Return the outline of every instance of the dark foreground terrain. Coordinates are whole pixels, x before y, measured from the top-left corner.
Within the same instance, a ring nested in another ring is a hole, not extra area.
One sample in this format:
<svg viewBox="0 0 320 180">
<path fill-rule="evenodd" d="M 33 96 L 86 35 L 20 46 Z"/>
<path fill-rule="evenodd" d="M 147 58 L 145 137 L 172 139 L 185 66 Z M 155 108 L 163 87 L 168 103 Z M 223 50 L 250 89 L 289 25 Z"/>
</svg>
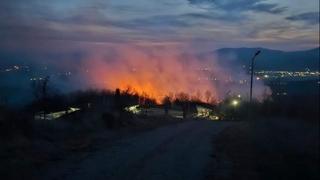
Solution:
<svg viewBox="0 0 320 180">
<path fill-rule="evenodd" d="M 299 120 L 290 119 L 290 120 L 282 118 L 278 119 L 268 119 L 256 120 L 253 122 L 245 122 L 236 124 L 225 129 L 213 142 L 216 148 L 210 168 L 210 174 L 209 179 L 218 180 L 231 180 L 235 179 L 242 180 L 279 180 L 293 180 L 298 179 L 311 180 L 320 178 L 319 165 L 319 123 L 315 121 L 311 122 L 306 122 Z"/>
<path fill-rule="evenodd" d="M 6 179 L 76 180 L 97 180 L 101 179 L 116 180 L 134 179 L 147 180 L 200 180 L 231 180 L 236 179 L 240 180 L 301 179 L 307 180 L 319 178 L 319 128 L 318 123 L 306 122 L 299 120 L 277 119 L 273 118 L 250 121 L 218 121 L 196 120 L 181 121 L 177 123 L 167 123 L 156 127 L 132 131 L 123 130 L 105 131 L 80 136 L 77 141 L 67 142 L 62 145 L 53 141 L 44 143 L 32 142 L 34 147 L 31 152 L 24 146 L 14 148 L 19 152 L 13 157 L 6 156 L 7 161 L 2 161 L 1 172 L 7 174 Z M 44 154 L 44 147 L 48 151 Z"/>
<path fill-rule="evenodd" d="M 161 180 L 165 179 L 180 180 L 184 180 L 205 179 L 206 173 L 206 168 L 210 160 L 210 156 L 212 153 L 212 138 L 216 137 L 221 131 L 231 124 L 228 122 L 217 122 L 200 120 L 198 121 L 189 121 L 184 123 L 180 123 L 163 127 L 150 131 L 138 134 L 134 137 L 124 138 L 108 145 L 102 146 L 95 150 L 84 154 L 80 157 L 69 158 L 58 163 L 53 163 L 47 171 L 38 173 L 34 178 L 41 179 L 72 179 L 81 180 L 92 179 L 99 180 L 106 179 L 110 180 L 114 179 L 119 180 L 132 179 L 144 179 L 148 180 L 157 179 Z"/>
</svg>

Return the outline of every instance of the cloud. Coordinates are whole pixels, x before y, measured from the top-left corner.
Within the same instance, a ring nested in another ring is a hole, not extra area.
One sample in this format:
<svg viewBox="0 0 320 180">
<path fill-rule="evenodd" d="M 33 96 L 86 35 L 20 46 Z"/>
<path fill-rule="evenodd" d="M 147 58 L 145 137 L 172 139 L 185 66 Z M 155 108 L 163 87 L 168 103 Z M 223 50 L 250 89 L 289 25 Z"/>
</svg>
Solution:
<svg viewBox="0 0 320 180">
<path fill-rule="evenodd" d="M 252 11 L 270 13 L 274 14 L 278 14 L 284 12 L 286 9 L 286 7 L 280 7 L 278 4 L 274 3 L 267 3 L 263 2 L 266 0 L 236 0 L 232 1 L 220 0 L 187 0 L 191 3 L 189 4 L 200 5 L 208 5 L 208 6 L 212 5 L 213 7 L 227 11 Z"/>
<path fill-rule="evenodd" d="M 285 18 L 288 20 L 293 21 L 302 21 L 308 24 L 319 24 L 319 12 L 306 12 L 308 13 L 304 13 L 291 16 Z"/>
<path fill-rule="evenodd" d="M 118 43 L 157 44 L 167 42 L 180 44 L 187 43 L 207 44 L 207 48 L 230 46 L 250 46 L 257 37 L 261 38 L 261 46 L 275 38 L 277 42 L 284 40 L 278 36 L 288 39 L 296 36 L 301 39 L 290 39 L 293 41 L 314 39 L 314 32 L 318 30 L 315 26 L 311 27 L 298 23 L 290 23 L 290 21 L 303 21 L 316 24 L 317 19 L 295 16 L 290 16 L 289 12 L 296 11 L 296 6 L 302 12 L 312 12 L 318 10 L 300 8 L 296 0 L 287 4 L 276 0 L 236 0 L 232 1 L 222 0 L 164 0 L 160 1 L 140 0 L 133 1 L 127 0 L 110 0 L 106 1 L 100 0 L 89 1 L 85 0 L 63 0 L 47 1 L 29 0 L 27 4 L 22 0 L 2 0 L 0 8 L 0 47 L 17 45 L 18 46 L 26 45 L 26 49 L 32 46 L 39 46 L 43 47 L 43 43 L 48 44 L 54 44 L 58 41 L 71 44 Z M 270 25 L 273 24 L 281 24 L 281 29 Z M 299 43 L 289 43 L 294 46 Z"/>
<path fill-rule="evenodd" d="M 167 15 L 164 15 L 160 16 L 154 16 L 146 18 L 136 19 L 128 21 L 123 21 L 119 23 L 115 23 L 113 24 L 122 27 L 137 28 L 141 27 L 148 28 L 153 28 L 151 29 L 157 28 L 164 29 L 170 27 L 189 27 L 193 25 L 189 22 L 184 20 L 178 16 Z"/>
<path fill-rule="evenodd" d="M 204 20 L 216 20 L 228 22 L 239 22 L 243 20 L 246 20 L 247 18 L 243 16 L 241 16 L 234 14 L 230 14 L 222 12 L 209 12 L 203 13 L 203 12 L 201 13 L 188 13 L 181 15 L 181 17 L 199 21 Z"/>
<path fill-rule="evenodd" d="M 256 4 L 251 7 L 253 9 L 251 10 L 257 11 L 270 13 L 275 14 L 279 14 L 283 12 L 288 8 L 284 7 L 280 7 L 276 4 L 269 4 L 263 3 L 260 3 Z"/>
</svg>

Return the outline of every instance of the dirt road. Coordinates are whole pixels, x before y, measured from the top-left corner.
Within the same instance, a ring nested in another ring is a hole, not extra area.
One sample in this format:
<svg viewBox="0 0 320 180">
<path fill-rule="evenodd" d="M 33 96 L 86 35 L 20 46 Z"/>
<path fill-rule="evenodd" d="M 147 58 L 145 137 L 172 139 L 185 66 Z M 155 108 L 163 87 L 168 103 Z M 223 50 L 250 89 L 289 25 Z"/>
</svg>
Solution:
<svg viewBox="0 0 320 180">
<path fill-rule="evenodd" d="M 41 179 L 60 180 L 101 180 L 124 180 L 128 179 L 133 180 L 171 180 L 196 180 L 203 179 L 205 175 L 205 170 L 207 165 L 210 160 L 210 156 L 214 150 L 212 143 L 212 139 L 220 133 L 223 129 L 229 125 L 229 122 L 221 122 L 203 121 L 190 121 L 167 126 L 150 131 L 141 133 L 132 137 L 119 140 L 106 147 L 102 146 L 94 151 L 92 151 L 82 157 L 74 157 L 52 166 L 47 173 L 41 175 Z"/>
</svg>

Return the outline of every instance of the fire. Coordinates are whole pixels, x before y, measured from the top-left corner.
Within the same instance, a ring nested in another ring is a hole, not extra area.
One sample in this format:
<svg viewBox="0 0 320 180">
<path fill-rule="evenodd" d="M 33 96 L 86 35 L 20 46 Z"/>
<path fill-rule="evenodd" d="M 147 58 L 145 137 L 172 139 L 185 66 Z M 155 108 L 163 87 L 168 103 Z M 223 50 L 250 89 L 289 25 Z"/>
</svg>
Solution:
<svg viewBox="0 0 320 180">
<path fill-rule="evenodd" d="M 129 90 L 134 93 L 154 99 L 159 103 L 168 95 L 173 98 L 178 94 L 183 93 L 187 94 L 190 99 L 196 99 L 205 102 L 219 102 L 229 95 L 243 95 L 243 98 L 247 98 L 249 85 L 241 82 L 247 82 L 250 78 L 242 68 L 233 64 L 226 66 L 220 65 L 221 60 L 217 60 L 212 56 L 198 56 L 191 53 L 185 53 L 187 49 L 170 46 L 152 46 L 122 45 L 110 46 L 89 51 L 88 55 L 81 65 L 84 76 L 80 77 L 84 80 L 79 83 L 86 87 L 102 89 L 114 90 L 118 88 L 123 91 Z M 269 94 L 270 90 L 262 81 L 256 81 L 254 95 L 257 99 L 261 100 Z"/>
<path fill-rule="evenodd" d="M 217 91 L 214 85 L 209 82 L 203 82 L 200 77 L 206 75 L 199 69 L 204 68 L 214 65 L 202 60 L 202 61 L 191 55 L 183 55 L 174 49 L 139 48 L 127 46 L 116 48 L 112 52 L 102 53 L 98 53 L 90 59 L 86 65 L 90 71 L 88 72 L 89 82 L 95 85 L 96 87 L 114 90 L 117 88 L 124 91 L 129 88 L 131 91 L 154 99 L 159 103 L 166 95 L 174 95 L 182 92 L 187 94 L 191 97 L 199 99 L 207 102 L 209 98 L 204 96 L 209 91 L 212 99 L 217 99 Z"/>
</svg>

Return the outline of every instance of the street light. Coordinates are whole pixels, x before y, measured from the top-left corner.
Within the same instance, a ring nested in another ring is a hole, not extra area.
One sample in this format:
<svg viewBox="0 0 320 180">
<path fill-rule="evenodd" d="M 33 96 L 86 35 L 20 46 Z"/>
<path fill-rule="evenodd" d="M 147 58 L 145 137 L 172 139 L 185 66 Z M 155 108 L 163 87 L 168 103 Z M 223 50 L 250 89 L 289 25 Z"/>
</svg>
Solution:
<svg viewBox="0 0 320 180">
<path fill-rule="evenodd" d="M 255 59 L 261 52 L 259 49 L 254 55 L 252 58 L 251 63 L 251 75 L 250 90 L 250 105 L 252 102 L 252 95 L 253 81 L 254 66 L 254 61 Z"/>
<path fill-rule="evenodd" d="M 238 106 L 239 102 L 238 100 L 234 100 L 230 103 L 235 107 Z"/>
</svg>

